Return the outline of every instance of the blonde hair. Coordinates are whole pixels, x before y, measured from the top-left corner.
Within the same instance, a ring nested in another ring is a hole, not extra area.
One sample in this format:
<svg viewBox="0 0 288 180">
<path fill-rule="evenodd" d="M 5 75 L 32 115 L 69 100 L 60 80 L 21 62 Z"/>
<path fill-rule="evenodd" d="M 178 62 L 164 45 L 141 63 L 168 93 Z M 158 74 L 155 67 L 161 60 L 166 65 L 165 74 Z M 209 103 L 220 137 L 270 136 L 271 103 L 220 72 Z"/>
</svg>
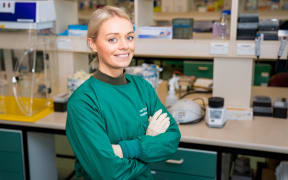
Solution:
<svg viewBox="0 0 288 180">
<path fill-rule="evenodd" d="M 87 38 L 91 38 L 94 40 L 97 38 L 99 30 L 102 24 L 107 20 L 115 16 L 127 19 L 127 20 L 131 21 L 127 13 L 122 9 L 117 7 L 109 6 L 108 6 L 103 7 L 103 8 L 95 10 L 91 16 L 88 25 L 88 29 Z"/>
</svg>

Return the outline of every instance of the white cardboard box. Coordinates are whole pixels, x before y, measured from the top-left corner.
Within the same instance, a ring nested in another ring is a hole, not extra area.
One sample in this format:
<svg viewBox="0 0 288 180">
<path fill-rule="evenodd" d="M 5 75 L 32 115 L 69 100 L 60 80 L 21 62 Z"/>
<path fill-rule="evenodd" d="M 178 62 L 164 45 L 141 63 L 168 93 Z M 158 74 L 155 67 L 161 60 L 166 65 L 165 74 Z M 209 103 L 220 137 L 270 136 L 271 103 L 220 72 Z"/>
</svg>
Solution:
<svg viewBox="0 0 288 180">
<path fill-rule="evenodd" d="M 161 11 L 164 12 L 173 12 L 174 10 L 174 0 L 162 0 L 161 3 Z"/>
</svg>

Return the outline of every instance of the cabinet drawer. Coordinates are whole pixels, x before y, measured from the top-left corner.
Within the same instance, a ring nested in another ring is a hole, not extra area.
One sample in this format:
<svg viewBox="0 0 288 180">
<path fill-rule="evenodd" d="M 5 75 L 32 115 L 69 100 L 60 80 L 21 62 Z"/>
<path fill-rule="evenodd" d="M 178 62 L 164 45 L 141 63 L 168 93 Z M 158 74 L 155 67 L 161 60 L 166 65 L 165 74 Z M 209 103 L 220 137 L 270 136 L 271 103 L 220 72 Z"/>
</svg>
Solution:
<svg viewBox="0 0 288 180">
<path fill-rule="evenodd" d="M 185 174 L 196 176 L 200 176 L 207 177 L 211 178 L 216 177 L 217 154 L 216 152 L 205 151 L 188 149 L 183 148 L 179 148 L 177 152 L 167 161 L 158 163 L 154 163 L 150 165 L 151 169 L 169 172 Z"/>
<path fill-rule="evenodd" d="M 267 86 L 269 82 L 271 69 L 271 65 L 267 64 L 255 64 L 254 75 L 254 85 L 258 85 L 257 86 L 261 85 L 265 85 Z"/>
<path fill-rule="evenodd" d="M 19 173 L 23 173 L 23 164 L 22 153 L 8 152 L 6 152 L 0 151 L 0 160 L 1 164 L 3 163 L 4 165 L 1 165 L 0 168 L 0 172 L 10 172 Z"/>
<path fill-rule="evenodd" d="M 213 62 L 194 61 L 191 62 L 189 61 L 185 61 L 184 64 L 184 74 L 187 75 L 191 76 L 192 75 L 197 77 L 198 78 L 208 78 L 212 79 L 213 77 Z"/>
<path fill-rule="evenodd" d="M 21 152 L 22 150 L 22 142 L 21 144 L 22 139 L 22 135 L 21 131 L 6 130 L 0 129 L 0 151 L 15 152 Z"/>
<path fill-rule="evenodd" d="M 25 179 L 23 175 L 21 174 L 14 173 L 10 173 L 2 172 L 0 170 L 0 179 L 3 180 L 23 180 Z"/>
<path fill-rule="evenodd" d="M 184 180 L 215 180 L 215 178 L 204 177 L 198 176 L 188 175 L 186 174 L 174 173 L 162 171 L 153 171 L 152 169 L 151 173 L 153 174 L 154 180 L 177 180 L 175 179 Z"/>
</svg>

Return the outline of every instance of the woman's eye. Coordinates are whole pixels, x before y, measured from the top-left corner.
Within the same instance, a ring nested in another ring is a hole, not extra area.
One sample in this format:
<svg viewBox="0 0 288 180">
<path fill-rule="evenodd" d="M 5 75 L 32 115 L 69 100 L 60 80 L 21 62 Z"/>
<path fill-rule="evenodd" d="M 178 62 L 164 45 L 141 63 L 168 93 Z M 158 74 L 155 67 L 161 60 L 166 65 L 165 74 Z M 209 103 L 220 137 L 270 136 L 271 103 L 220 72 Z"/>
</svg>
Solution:
<svg viewBox="0 0 288 180">
<path fill-rule="evenodd" d="M 126 38 L 130 41 L 132 41 L 134 38 L 134 36 L 129 36 Z"/>
<path fill-rule="evenodd" d="M 117 39 L 115 38 L 112 38 L 108 39 L 108 42 L 112 43 L 116 43 L 117 41 Z"/>
</svg>

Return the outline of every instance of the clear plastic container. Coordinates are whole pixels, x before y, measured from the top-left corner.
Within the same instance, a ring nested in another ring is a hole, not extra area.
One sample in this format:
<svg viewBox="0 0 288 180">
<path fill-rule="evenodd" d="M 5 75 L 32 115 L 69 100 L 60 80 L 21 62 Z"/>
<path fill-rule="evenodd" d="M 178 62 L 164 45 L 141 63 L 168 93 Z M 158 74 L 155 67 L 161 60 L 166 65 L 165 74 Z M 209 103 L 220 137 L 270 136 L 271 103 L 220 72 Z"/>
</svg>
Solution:
<svg viewBox="0 0 288 180">
<path fill-rule="evenodd" d="M 53 100 L 50 98 L 51 94 L 51 75 L 49 61 L 50 63 L 49 56 L 44 52 L 36 51 L 36 47 L 43 43 L 48 44 L 49 42 L 37 39 L 37 34 L 33 32 L 26 44 L 32 43 L 31 48 L 24 50 L 5 50 L 1 52 L 2 60 L 0 62 L 1 65 L 0 70 L 0 120 L 6 120 L 17 121 L 34 122 L 53 112 Z"/>
<path fill-rule="evenodd" d="M 227 15 L 222 13 L 221 19 L 220 20 L 218 32 L 219 34 L 219 38 L 223 40 L 226 39 L 227 35 L 227 17 L 226 17 Z"/>
<path fill-rule="evenodd" d="M 213 25 L 213 38 L 216 39 L 220 39 L 224 40 L 228 38 L 230 26 L 230 10 L 223 10 L 221 15 L 220 22 L 215 22 Z"/>
</svg>

